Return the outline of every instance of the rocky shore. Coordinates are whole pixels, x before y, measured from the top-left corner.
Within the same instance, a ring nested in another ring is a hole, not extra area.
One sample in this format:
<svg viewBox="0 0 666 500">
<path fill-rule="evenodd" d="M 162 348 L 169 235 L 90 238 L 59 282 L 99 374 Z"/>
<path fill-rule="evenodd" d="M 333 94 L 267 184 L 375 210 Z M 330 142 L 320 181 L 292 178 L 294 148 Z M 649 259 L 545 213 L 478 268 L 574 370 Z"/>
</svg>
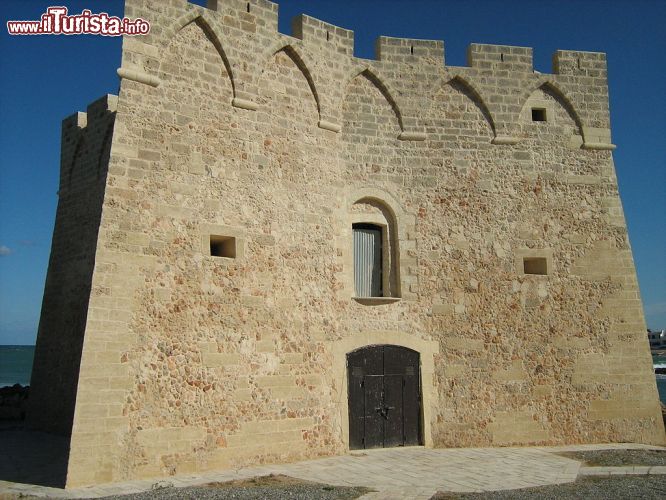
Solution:
<svg viewBox="0 0 666 500">
<path fill-rule="evenodd" d="M 7 386 L 0 388 L 0 421 L 13 420 L 24 420 L 25 418 L 26 407 L 29 394 L 29 386 L 23 386 L 19 384 L 16 384 L 12 386 Z"/>
</svg>

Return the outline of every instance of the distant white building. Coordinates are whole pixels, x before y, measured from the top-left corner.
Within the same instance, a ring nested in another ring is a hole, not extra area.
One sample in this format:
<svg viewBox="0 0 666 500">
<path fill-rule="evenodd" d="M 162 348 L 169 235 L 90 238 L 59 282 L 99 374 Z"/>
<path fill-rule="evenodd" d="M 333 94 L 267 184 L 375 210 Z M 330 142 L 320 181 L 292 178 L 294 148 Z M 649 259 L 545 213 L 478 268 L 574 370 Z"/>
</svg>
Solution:
<svg viewBox="0 0 666 500">
<path fill-rule="evenodd" d="M 648 329 L 648 336 L 651 349 L 666 348 L 666 330 L 655 331 Z"/>
</svg>

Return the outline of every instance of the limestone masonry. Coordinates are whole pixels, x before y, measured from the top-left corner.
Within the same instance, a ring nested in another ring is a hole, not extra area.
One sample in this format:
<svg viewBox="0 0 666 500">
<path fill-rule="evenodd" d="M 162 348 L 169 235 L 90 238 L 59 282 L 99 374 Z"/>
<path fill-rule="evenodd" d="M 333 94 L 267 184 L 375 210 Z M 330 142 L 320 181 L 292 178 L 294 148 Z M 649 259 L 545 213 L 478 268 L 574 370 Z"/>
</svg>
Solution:
<svg viewBox="0 0 666 500">
<path fill-rule="evenodd" d="M 126 0 L 126 16 L 150 21 L 150 35 L 124 38 L 119 97 L 109 95 L 63 121 L 59 202 L 39 331 L 28 420 L 36 428 L 71 436 L 67 487 L 341 454 L 352 448 L 414 444 L 435 448 L 612 442 L 665 443 L 636 276 L 612 160 L 605 54 L 559 50 L 553 57 L 553 75 L 533 71 L 531 48 L 471 44 L 466 67 L 445 66 L 443 42 L 379 37 L 374 61 L 353 57 L 354 33 L 304 15 L 294 19 L 292 37 L 277 32 L 278 5 L 265 0 L 211 2 L 209 10 L 181 1 Z"/>
</svg>

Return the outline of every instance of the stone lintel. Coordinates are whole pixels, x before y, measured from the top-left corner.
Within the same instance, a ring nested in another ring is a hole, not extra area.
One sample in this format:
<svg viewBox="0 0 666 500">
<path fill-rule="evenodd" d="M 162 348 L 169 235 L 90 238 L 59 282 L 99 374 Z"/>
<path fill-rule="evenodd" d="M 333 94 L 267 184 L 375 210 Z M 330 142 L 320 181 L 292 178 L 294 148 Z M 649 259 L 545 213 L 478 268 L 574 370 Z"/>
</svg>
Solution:
<svg viewBox="0 0 666 500">
<path fill-rule="evenodd" d="M 318 123 L 319 128 L 320 128 L 334 132 L 338 134 L 341 130 L 341 125 L 328 121 L 324 120 L 320 120 Z"/>
<path fill-rule="evenodd" d="M 233 106 L 238 108 L 252 111 L 256 111 L 258 108 L 258 104 L 246 99 L 235 97 L 232 101 Z"/>
<path fill-rule="evenodd" d="M 614 144 L 609 143 L 589 142 L 585 142 L 582 146 L 583 149 L 594 150 L 615 150 L 617 146 Z"/>
<path fill-rule="evenodd" d="M 399 140 L 408 141 L 424 141 L 426 138 L 426 133 L 422 132 L 408 131 L 402 131 L 398 137 Z"/>
<path fill-rule="evenodd" d="M 514 145 L 518 143 L 522 140 L 520 137 L 512 136 L 507 136 L 497 135 L 491 142 L 492 144 L 497 145 Z"/>
</svg>

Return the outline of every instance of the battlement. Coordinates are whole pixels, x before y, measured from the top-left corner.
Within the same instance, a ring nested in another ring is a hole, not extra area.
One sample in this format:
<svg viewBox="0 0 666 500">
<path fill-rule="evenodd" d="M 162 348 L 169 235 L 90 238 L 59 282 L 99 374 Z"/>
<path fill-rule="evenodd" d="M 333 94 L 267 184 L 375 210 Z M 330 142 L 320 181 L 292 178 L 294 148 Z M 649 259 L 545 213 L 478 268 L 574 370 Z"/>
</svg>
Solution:
<svg viewBox="0 0 666 500">
<path fill-rule="evenodd" d="M 424 140 L 423 125 L 415 118 L 419 111 L 411 102 L 410 90 L 415 88 L 404 82 L 406 73 L 399 66 L 421 65 L 432 78 L 423 90 L 429 93 L 437 89 L 428 87 L 456 78 L 464 83 L 470 94 L 484 112 L 494 135 L 492 143 L 496 145 L 512 145 L 522 141 L 518 133 L 520 113 L 530 95 L 546 85 L 553 92 L 560 105 L 566 108 L 582 139 L 584 149 L 614 149 L 610 139 L 606 84 L 606 56 L 602 53 L 559 50 L 554 54 L 552 75 L 534 71 L 532 47 L 472 43 L 467 49 L 467 67 L 447 67 L 443 41 L 381 36 L 375 42 L 375 61 L 354 57 L 354 32 L 304 14 L 292 18 L 292 37 L 278 33 L 278 4 L 267 0 L 210 0 L 206 8 L 181 0 L 171 0 L 166 10 L 147 0 L 126 0 L 126 14 L 151 20 L 151 34 L 139 41 L 126 38 L 123 47 L 123 64 L 118 70 L 119 77 L 157 88 L 161 83 L 158 69 L 162 63 L 164 52 L 178 33 L 194 22 L 205 32 L 221 57 L 232 86 L 231 104 L 237 108 L 253 111 L 258 109 L 258 83 L 271 57 L 281 50 L 288 51 L 307 80 L 317 108 L 319 127 L 334 132 L 342 130 L 339 121 L 341 94 L 349 81 L 360 73 L 370 74 L 375 85 L 389 101 L 398 119 L 401 140 Z M 331 68 L 337 68 L 334 76 L 330 74 Z M 581 143 L 577 138 L 572 145 Z"/>
<path fill-rule="evenodd" d="M 554 74 L 585 76 L 592 77 L 607 78 L 607 73 L 606 54 L 597 52 L 571 51 L 557 50 L 552 59 L 553 70 Z"/>
<path fill-rule="evenodd" d="M 116 95 L 108 94 L 94 101 L 88 105 L 86 113 L 89 121 L 94 122 L 98 118 L 105 116 L 109 112 L 115 112 L 117 108 L 118 97 Z"/>
<path fill-rule="evenodd" d="M 102 169 L 100 159 L 103 154 L 110 146 L 110 139 L 115 113 L 117 109 L 118 96 L 108 94 L 88 104 L 85 112 L 77 112 L 69 116 L 62 121 L 61 134 L 61 157 L 60 190 L 69 189 L 81 177 L 93 172 L 96 178 Z M 91 155 L 98 159 L 94 162 L 86 162 L 85 166 L 77 167 L 80 158 Z"/>
<path fill-rule="evenodd" d="M 208 0 L 205 8 L 215 11 L 227 11 L 230 9 L 236 12 L 240 20 L 251 25 L 256 25 L 277 31 L 278 15 L 278 4 L 266 0 Z"/>
<path fill-rule="evenodd" d="M 474 43 L 469 46 L 467 50 L 467 57 L 468 65 L 473 68 L 488 69 L 496 70 L 501 69 L 510 70 L 518 72 L 533 72 L 533 63 L 532 48 L 501 45 L 479 44 Z"/>
<path fill-rule="evenodd" d="M 303 14 L 292 19 L 292 32 L 294 37 L 311 42 L 322 44 L 331 43 L 336 47 L 338 52 L 351 56 L 353 55 L 354 45 L 354 32 L 325 22 Z"/>
<path fill-rule="evenodd" d="M 206 8 L 181 0 L 171 0 L 168 10 L 159 8 L 158 4 L 144 0 L 126 0 L 126 15 L 142 17 L 151 21 L 151 33 L 140 41 L 126 38 L 123 47 L 123 64 L 118 70 L 119 77 L 157 88 L 161 83 L 159 69 L 166 49 L 180 31 L 195 22 L 203 30 L 221 57 L 232 86 L 231 104 L 237 108 L 253 111 L 258 109 L 258 83 L 271 57 L 281 50 L 286 50 L 294 57 L 309 86 L 317 107 L 319 127 L 336 132 L 342 130 L 339 121 L 341 94 L 350 80 L 361 73 L 371 74 L 374 83 L 390 102 L 398 119 L 401 140 L 424 140 L 422 126 L 415 117 L 419 111 L 411 104 L 410 85 L 405 83 L 400 66 L 420 65 L 433 78 L 421 80 L 424 85 L 440 85 L 454 77 L 463 82 L 486 116 L 494 135 L 493 145 L 514 144 L 521 142 L 516 130 L 520 112 L 529 96 L 545 84 L 554 91 L 561 105 L 568 109 L 583 139 L 583 147 L 613 149 L 609 141 L 593 140 L 587 130 L 609 130 L 608 104 L 597 106 L 599 95 L 606 102 L 606 59 L 603 53 L 558 51 L 553 55 L 553 71 L 551 75 L 534 71 L 532 47 L 472 43 L 467 49 L 467 66 L 446 67 L 445 41 L 381 36 L 375 41 L 375 61 L 354 57 L 354 32 L 304 14 L 292 18 L 292 37 L 278 32 L 278 4 L 265 0 L 210 0 Z M 329 73 L 335 67 L 334 82 Z"/>
<path fill-rule="evenodd" d="M 375 40 L 375 56 L 378 61 L 387 61 L 403 63 L 407 63 L 417 59 L 424 60 L 434 63 L 444 64 L 444 42 L 439 40 L 430 40 L 399 38 L 381 36 Z"/>
<path fill-rule="evenodd" d="M 66 131 L 71 131 L 74 127 L 81 128 L 85 128 L 87 124 L 87 114 L 84 112 L 76 112 L 62 120 L 62 129 L 63 133 Z"/>
<path fill-rule="evenodd" d="M 170 0 L 172 6 L 186 13 L 179 19 L 185 23 L 192 21 L 198 16 L 209 17 L 228 27 L 240 30 L 248 34 L 261 34 L 269 37 L 278 34 L 279 4 L 266 0 L 208 0 L 206 8 L 191 3 L 186 0 Z M 475 69 L 509 71 L 517 74 L 533 72 L 533 49 L 529 47 L 473 43 L 467 49 L 467 67 Z M 439 62 L 445 68 L 445 42 L 440 40 L 428 40 L 380 36 L 375 42 L 375 60 L 382 62 L 410 63 L 415 62 Z M 309 44 L 329 49 L 340 54 L 353 57 L 354 47 L 354 31 L 318 19 L 302 13 L 291 20 L 292 36 Z M 606 77 L 606 58 L 604 53 L 558 50 L 552 57 L 552 74 L 556 75 Z M 126 15 L 147 17 L 152 22 L 151 34 L 146 37 L 146 43 L 156 45 L 168 43 L 168 40 L 157 40 L 163 37 L 170 38 L 183 26 L 162 26 L 158 19 L 167 13 L 155 5 L 147 4 L 142 0 L 126 0 Z M 125 74 L 121 76 L 139 80 L 143 76 L 144 82 L 156 86 L 157 80 L 147 80 L 146 75 L 126 75 L 131 69 L 123 68 Z M 154 53 L 145 55 L 153 58 Z"/>
<path fill-rule="evenodd" d="M 76 112 L 62 120 L 62 129 L 63 133 L 72 131 L 75 126 L 80 129 L 88 127 L 89 120 L 92 124 L 98 119 L 102 118 L 109 112 L 115 112 L 117 108 L 118 97 L 116 95 L 108 94 L 87 105 L 86 112 Z"/>
</svg>

